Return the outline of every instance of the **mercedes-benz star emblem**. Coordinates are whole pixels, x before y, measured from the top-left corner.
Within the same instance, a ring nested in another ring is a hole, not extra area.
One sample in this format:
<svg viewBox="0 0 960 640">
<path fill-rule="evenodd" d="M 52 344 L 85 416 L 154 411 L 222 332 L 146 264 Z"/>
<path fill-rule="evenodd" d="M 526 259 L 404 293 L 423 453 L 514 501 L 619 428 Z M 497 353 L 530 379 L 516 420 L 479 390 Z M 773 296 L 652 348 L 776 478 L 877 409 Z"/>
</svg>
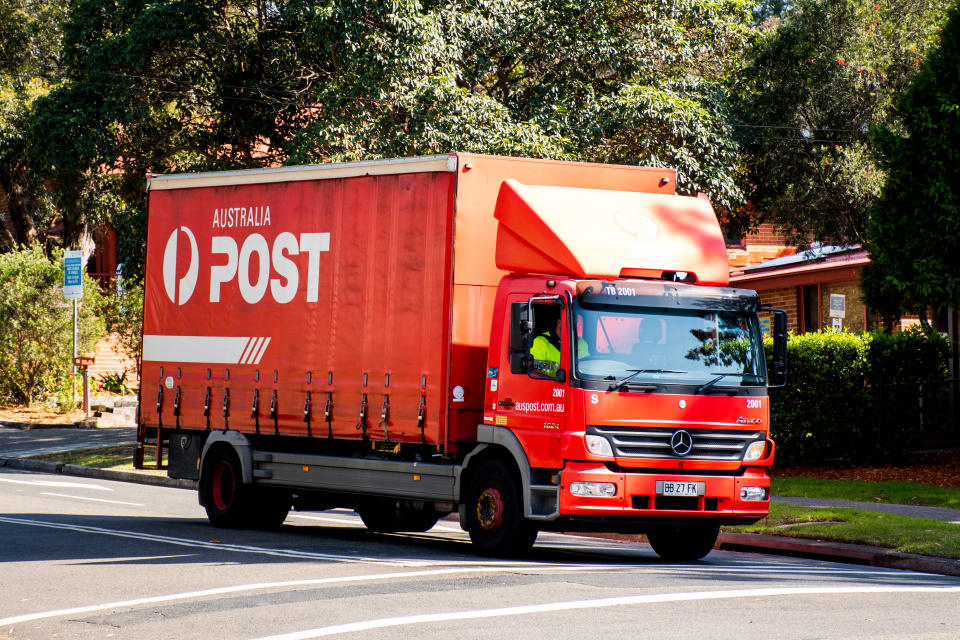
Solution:
<svg viewBox="0 0 960 640">
<path fill-rule="evenodd" d="M 685 456 L 690 453 L 693 445 L 692 435 L 687 430 L 678 430 L 671 435 L 670 444 L 671 448 L 677 456 Z"/>
</svg>

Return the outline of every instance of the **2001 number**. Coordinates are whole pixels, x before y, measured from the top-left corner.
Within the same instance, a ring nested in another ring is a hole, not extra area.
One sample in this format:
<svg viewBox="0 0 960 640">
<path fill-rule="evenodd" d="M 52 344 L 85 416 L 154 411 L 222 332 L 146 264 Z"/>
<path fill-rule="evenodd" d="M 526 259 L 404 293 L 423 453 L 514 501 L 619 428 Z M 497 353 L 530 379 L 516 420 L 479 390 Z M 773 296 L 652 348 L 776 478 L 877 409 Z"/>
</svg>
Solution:
<svg viewBox="0 0 960 640">
<path fill-rule="evenodd" d="M 758 409 L 762 408 L 762 400 L 758 398 L 750 398 L 746 400 L 746 408 Z"/>
</svg>

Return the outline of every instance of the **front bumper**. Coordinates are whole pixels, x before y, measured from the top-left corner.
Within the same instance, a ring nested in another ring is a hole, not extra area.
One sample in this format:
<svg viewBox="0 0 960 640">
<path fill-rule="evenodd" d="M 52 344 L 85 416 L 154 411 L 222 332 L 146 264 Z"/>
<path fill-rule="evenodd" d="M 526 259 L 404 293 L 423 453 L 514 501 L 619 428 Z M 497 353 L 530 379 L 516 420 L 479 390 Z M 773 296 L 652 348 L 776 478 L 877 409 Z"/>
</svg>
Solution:
<svg viewBox="0 0 960 640">
<path fill-rule="evenodd" d="M 741 487 L 766 487 L 769 496 L 770 479 L 763 468 L 748 467 L 742 475 L 713 475 L 690 473 L 677 473 L 673 470 L 634 472 L 612 471 L 602 464 L 590 462 L 568 462 L 561 475 L 559 514 L 561 519 L 585 520 L 605 519 L 655 519 L 659 521 L 722 521 L 729 524 L 748 524 L 767 516 L 769 508 L 769 499 L 761 501 L 745 501 L 740 499 Z M 657 481 L 702 482 L 705 488 L 703 495 L 695 497 L 670 497 L 657 495 L 656 486 Z M 575 482 L 595 482 L 614 483 L 617 492 L 612 497 L 589 497 L 572 495 L 570 485 Z"/>
</svg>

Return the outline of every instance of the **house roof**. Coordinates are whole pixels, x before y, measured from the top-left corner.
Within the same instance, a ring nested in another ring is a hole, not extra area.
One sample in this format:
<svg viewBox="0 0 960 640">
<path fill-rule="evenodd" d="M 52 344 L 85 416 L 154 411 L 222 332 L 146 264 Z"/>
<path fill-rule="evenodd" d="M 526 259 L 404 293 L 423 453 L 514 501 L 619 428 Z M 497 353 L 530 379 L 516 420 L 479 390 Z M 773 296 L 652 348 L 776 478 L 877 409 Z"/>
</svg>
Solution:
<svg viewBox="0 0 960 640">
<path fill-rule="evenodd" d="M 838 246 L 813 247 L 809 250 L 794 255 L 771 260 L 745 268 L 741 274 L 732 275 L 731 284 L 759 289 L 768 289 L 818 283 L 858 280 L 861 268 L 870 261 L 867 252 L 858 245 L 848 247 Z"/>
</svg>

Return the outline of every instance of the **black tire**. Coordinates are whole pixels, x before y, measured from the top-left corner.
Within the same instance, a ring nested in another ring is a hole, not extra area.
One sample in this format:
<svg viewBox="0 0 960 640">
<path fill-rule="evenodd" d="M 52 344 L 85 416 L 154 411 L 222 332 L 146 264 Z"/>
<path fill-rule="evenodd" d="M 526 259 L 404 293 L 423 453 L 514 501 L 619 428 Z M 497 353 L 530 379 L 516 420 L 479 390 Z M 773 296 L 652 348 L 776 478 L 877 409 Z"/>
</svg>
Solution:
<svg viewBox="0 0 960 640">
<path fill-rule="evenodd" d="M 535 525 L 525 518 L 520 482 L 515 471 L 502 461 L 494 459 L 482 463 L 472 476 L 466 502 L 466 528 L 477 552 L 482 555 L 498 557 L 514 557 L 522 555 L 529 551 L 536 539 L 538 531 Z"/>
<path fill-rule="evenodd" d="M 659 526 L 648 530 L 646 535 L 655 552 L 664 560 L 682 562 L 699 560 L 709 554 L 716 542 L 719 532 L 719 526 L 710 525 L 690 524 L 692 525 L 681 525 Z"/>
<path fill-rule="evenodd" d="M 289 492 L 269 489 L 260 489 L 255 493 L 254 506 L 249 522 L 249 526 L 263 530 L 274 530 L 279 529 L 286 519 L 289 513 L 292 501 L 292 497 Z"/>
<path fill-rule="evenodd" d="M 371 531 L 381 533 L 404 532 L 425 532 L 432 528 L 439 519 L 439 514 L 435 512 L 430 503 L 416 505 L 407 500 L 400 500 L 393 498 L 370 497 L 360 500 L 356 506 L 356 510 L 364 524 Z"/>
<path fill-rule="evenodd" d="M 249 526 L 253 520 L 253 504 L 252 487 L 243 484 L 242 470 L 240 461 L 233 449 L 226 446 L 217 446 L 207 454 L 199 486 L 209 521 L 216 527 L 227 528 L 241 528 Z"/>
</svg>

